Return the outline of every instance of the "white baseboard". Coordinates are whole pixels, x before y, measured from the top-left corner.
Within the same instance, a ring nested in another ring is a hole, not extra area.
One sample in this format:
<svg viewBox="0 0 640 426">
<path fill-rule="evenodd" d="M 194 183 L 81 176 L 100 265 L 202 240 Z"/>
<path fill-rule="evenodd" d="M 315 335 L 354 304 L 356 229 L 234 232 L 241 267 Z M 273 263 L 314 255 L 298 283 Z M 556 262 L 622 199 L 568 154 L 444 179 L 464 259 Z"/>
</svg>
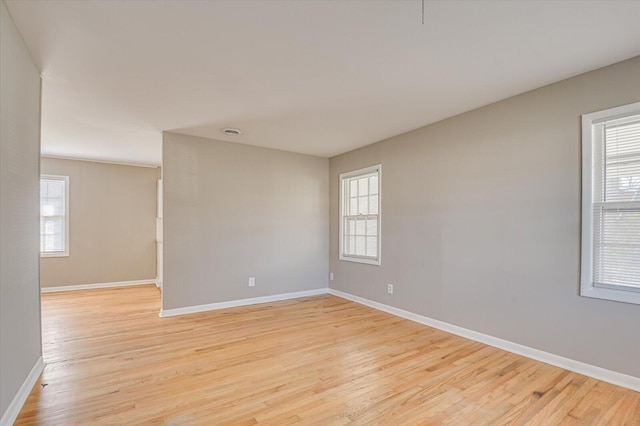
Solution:
<svg viewBox="0 0 640 426">
<path fill-rule="evenodd" d="M 8 426 L 13 425 L 30 393 L 45 367 L 42 355 L 36 362 L 11 402 L 0 420 L 0 426 Z"/>
<path fill-rule="evenodd" d="M 157 279 L 153 278 L 155 279 L 127 281 L 115 282 L 100 283 L 90 284 L 72 285 L 52 287 L 42 287 L 41 290 L 42 293 L 58 292 L 67 291 L 83 290 L 105 288 L 115 287 L 132 286 L 148 284 L 157 284 Z"/>
<path fill-rule="evenodd" d="M 606 382 L 640 392 L 640 378 L 609 370 L 533 348 L 468 329 L 407 311 L 347 293 L 332 289 L 328 289 L 330 294 L 382 311 L 453 334 L 479 342 L 520 355 Z"/>
<path fill-rule="evenodd" d="M 162 309 L 159 316 L 162 317 L 168 317 L 195 313 L 236 307 L 287 300 L 292 299 L 319 295 L 328 293 L 329 288 L 318 289 L 267 296 L 243 299 L 221 302 L 207 304 L 187 307 L 170 309 Z"/>
</svg>

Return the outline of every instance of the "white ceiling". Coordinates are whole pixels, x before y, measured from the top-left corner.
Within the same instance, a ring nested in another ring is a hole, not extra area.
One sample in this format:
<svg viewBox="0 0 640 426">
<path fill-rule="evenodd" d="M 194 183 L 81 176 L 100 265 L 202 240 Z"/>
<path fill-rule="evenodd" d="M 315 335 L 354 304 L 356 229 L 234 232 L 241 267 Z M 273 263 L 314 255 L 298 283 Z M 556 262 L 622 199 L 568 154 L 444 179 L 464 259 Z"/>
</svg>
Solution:
<svg viewBox="0 0 640 426">
<path fill-rule="evenodd" d="M 421 22 L 421 1 L 34 1 L 5 0 L 9 10 L 43 74 L 43 108 L 42 149 L 44 154 L 160 165 L 163 130 L 323 156 L 333 156 L 576 74 L 640 55 L 640 1 L 426 1 L 424 26 Z M 241 128 L 245 134 L 235 138 L 223 135 L 219 129 L 226 126 Z"/>
</svg>

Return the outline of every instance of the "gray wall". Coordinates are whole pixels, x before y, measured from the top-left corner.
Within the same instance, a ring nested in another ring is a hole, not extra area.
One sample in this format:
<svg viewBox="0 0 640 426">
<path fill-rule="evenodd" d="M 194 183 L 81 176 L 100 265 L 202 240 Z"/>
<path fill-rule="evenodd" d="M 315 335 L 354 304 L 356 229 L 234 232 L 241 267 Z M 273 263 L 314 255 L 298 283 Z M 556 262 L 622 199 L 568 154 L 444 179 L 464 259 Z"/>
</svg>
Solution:
<svg viewBox="0 0 640 426">
<path fill-rule="evenodd" d="M 39 275 L 39 161 L 40 139 L 40 76 L 6 8 L 4 2 L 0 1 L 0 210 L 0 417 L 4 415 L 9 405 L 41 355 Z"/>
<path fill-rule="evenodd" d="M 328 287 L 328 159 L 189 136 L 165 133 L 163 145 L 164 219 L 164 262 L 163 309 L 169 309 Z M 247 284 L 249 276 L 256 277 L 256 286 L 250 289 Z"/>
<path fill-rule="evenodd" d="M 332 288 L 494 336 L 612 370 L 640 377 L 640 306 L 579 297 L 580 243 L 581 151 L 580 114 L 640 101 L 640 56 L 624 62 L 544 87 L 331 159 L 330 164 L 330 270 L 335 273 Z M 339 173 L 382 163 L 382 266 L 371 266 L 338 260 Z M 386 283 L 394 283 L 394 295 L 386 295 Z"/>
<path fill-rule="evenodd" d="M 42 257 L 41 262 L 41 286 L 45 287 L 156 279 L 156 208 L 158 168 L 131 166 L 85 161 L 48 158 L 41 159 L 41 173 L 69 176 L 69 208 L 70 212 L 69 237 L 69 257 Z"/>
</svg>

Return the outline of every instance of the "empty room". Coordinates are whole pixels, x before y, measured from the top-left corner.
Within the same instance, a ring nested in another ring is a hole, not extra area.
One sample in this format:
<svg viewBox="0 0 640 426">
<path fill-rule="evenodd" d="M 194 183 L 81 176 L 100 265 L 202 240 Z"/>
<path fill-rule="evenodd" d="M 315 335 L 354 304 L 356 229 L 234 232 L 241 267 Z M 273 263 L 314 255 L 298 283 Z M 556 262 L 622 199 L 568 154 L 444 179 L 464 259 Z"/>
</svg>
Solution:
<svg viewBox="0 0 640 426">
<path fill-rule="evenodd" d="M 145 424 L 190 425 L 557 425 L 640 425 L 640 0 L 485 1 L 189 0 L 0 0 L 0 425 Z"/>
</svg>

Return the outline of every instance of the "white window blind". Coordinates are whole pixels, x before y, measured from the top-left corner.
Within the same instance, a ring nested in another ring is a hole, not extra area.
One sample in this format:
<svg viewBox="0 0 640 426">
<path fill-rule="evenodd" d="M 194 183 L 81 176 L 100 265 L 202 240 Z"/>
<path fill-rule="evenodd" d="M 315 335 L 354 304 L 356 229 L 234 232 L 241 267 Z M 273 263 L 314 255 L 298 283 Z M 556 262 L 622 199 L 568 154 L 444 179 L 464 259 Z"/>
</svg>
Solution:
<svg viewBox="0 0 640 426">
<path fill-rule="evenodd" d="M 373 264 L 380 264 L 380 176 L 381 166 L 377 165 L 341 175 L 341 212 L 340 235 L 340 259 Z"/>
<path fill-rule="evenodd" d="M 582 291 L 591 291 L 595 296 L 640 304 L 640 104 L 636 109 L 629 113 L 613 114 L 617 111 L 604 111 L 610 116 L 596 117 L 590 122 L 591 152 L 591 179 L 590 206 L 582 205 L 591 209 L 590 214 L 582 218 L 588 221 L 584 226 L 589 226 L 591 259 L 585 259 L 585 243 L 583 239 L 583 274 L 590 278 L 588 284 L 583 276 Z M 585 273 L 585 263 L 590 260 L 591 273 Z M 615 293 L 615 297 L 606 297 Z"/>
<path fill-rule="evenodd" d="M 64 176 L 58 176 L 42 175 L 40 182 L 40 250 L 42 255 L 52 255 L 63 256 L 68 254 L 68 177 Z"/>
</svg>

